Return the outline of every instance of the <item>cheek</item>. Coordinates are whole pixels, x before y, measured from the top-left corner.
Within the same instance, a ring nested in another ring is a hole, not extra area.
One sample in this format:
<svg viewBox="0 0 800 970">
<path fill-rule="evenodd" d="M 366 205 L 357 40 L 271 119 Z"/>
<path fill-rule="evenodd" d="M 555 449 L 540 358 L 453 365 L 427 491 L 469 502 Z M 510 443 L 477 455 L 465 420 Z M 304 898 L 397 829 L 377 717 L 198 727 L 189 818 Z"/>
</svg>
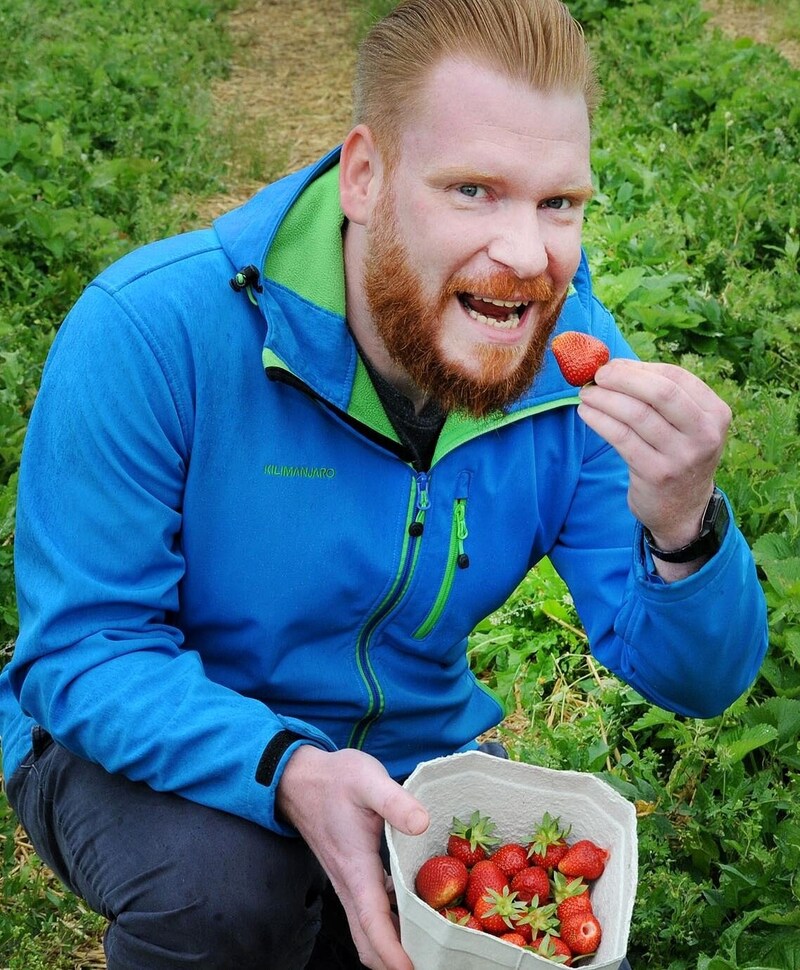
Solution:
<svg viewBox="0 0 800 970">
<path fill-rule="evenodd" d="M 552 280 L 559 289 L 567 286 L 573 278 L 580 264 L 581 252 L 581 233 L 579 229 L 574 232 L 564 233 L 547 246 L 548 260 L 548 270 Z"/>
</svg>

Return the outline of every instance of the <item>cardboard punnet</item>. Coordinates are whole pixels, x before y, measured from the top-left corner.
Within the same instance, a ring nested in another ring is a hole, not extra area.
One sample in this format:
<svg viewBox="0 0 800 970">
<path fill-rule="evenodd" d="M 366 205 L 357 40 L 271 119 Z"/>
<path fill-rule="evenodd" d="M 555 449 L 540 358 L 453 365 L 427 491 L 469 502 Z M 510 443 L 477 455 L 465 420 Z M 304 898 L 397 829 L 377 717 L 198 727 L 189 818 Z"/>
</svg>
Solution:
<svg viewBox="0 0 800 970">
<path fill-rule="evenodd" d="M 485 970 L 489 968 L 551 968 L 556 964 L 487 934 L 448 922 L 414 894 L 416 872 L 427 857 L 444 853 L 453 817 L 467 819 L 475 809 L 489 815 L 497 825 L 496 833 L 506 841 L 526 841 L 546 811 L 560 818 L 563 825 L 572 824 L 571 840 L 589 838 L 611 851 L 605 871 L 592 887 L 593 907 L 603 928 L 603 939 L 595 957 L 580 965 L 596 970 L 616 970 L 625 956 L 637 881 L 637 843 L 635 808 L 600 779 L 585 773 L 555 770 L 504 760 L 475 750 L 426 762 L 419 766 L 403 785 L 427 808 L 432 822 L 423 836 L 409 836 L 387 825 L 386 833 L 399 911 L 402 943 L 417 970 Z"/>
</svg>

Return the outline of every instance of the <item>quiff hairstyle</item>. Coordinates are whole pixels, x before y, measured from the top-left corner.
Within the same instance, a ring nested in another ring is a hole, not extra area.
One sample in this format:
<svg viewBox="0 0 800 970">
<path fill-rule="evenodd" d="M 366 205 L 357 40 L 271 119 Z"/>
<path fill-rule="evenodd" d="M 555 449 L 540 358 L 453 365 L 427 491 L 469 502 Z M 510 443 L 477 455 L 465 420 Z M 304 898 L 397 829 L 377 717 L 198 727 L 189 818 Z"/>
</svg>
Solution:
<svg viewBox="0 0 800 970">
<path fill-rule="evenodd" d="M 372 27 L 362 43 L 357 61 L 354 89 L 354 123 L 368 125 L 389 166 L 395 159 L 400 138 L 430 73 L 444 59 L 470 60 L 497 71 L 510 79 L 546 93 L 557 91 L 578 92 L 585 98 L 590 118 L 601 98 L 600 87 L 582 29 L 561 0 L 404 0 Z"/>
</svg>

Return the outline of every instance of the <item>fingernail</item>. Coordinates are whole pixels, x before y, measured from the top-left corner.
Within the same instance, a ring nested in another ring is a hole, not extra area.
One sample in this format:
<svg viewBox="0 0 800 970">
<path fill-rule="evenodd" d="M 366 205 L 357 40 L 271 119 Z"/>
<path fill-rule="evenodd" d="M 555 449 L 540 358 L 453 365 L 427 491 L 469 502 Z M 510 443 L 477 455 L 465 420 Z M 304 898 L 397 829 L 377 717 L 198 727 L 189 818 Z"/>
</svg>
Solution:
<svg viewBox="0 0 800 970">
<path fill-rule="evenodd" d="M 408 829 L 411 834 L 420 834 L 427 829 L 429 822 L 427 813 L 421 809 L 413 809 L 407 818 Z"/>
</svg>

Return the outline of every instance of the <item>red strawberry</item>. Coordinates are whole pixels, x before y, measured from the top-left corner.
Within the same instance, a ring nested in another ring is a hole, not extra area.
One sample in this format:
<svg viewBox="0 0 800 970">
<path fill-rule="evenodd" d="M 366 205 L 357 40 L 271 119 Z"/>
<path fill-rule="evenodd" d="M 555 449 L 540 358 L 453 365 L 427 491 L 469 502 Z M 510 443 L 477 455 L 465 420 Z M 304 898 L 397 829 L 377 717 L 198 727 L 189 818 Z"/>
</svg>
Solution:
<svg viewBox="0 0 800 970">
<path fill-rule="evenodd" d="M 522 922 L 525 918 L 525 912 L 523 912 L 522 916 L 514 921 L 514 932 L 521 936 L 525 939 L 527 945 L 531 943 L 533 935 L 533 931 L 530 923 Z"/>
<path fill-rule="evenodd" d="M 459 923 L 466 922 L 470 915 L 470 911 L 466 907 L 460 906 L 449 906 L 439 910 L 439 914 L 446 918 L 449 922 Z"/>
<path fill-rule="evenodd" d="M 458 906 L 453 907 L 449 907 L 439 910 L 440 915 L 444 916 L 449 921 L 469 928 L 482 930 L 480 923 L 466 907 Z"/>
<path fill-rule="evenodd" d="M 596 952 L 601 941 L 602 933 L 601 925 L 595 916 L 587 915 L 578 915 L 573 918 L 561 924 L 560 933 L 561 938 L 567 945 L 574 955 L 584 955 Z"/>
<path fill-rule="evenodd" d="M 499 938 L 504 941 L 520 947 L 526 946 L 527 942 L 523 936 L 516 932 L 509 932 L 501 935 Z"/>
<path fill-rule="evenodd" d="M 554 898 L 557 905 L 557 913 L 559 920 L 563 920 L 576 913 L 584 913 L 593 914 L 592 906 L 587 884 L 582 878 L 569 879 L 560 872 L 554 872 L 553 884 Z"/>
<path fill-rule="evenodd" d="M 509 887 L 504 886 L 502 893 L 489 889 L 486 894 L 477 900 L 473 910 L 473 915 L 479 920 L 484 931 L 494 935 L 499 935 L 514 929 L 514 922 L 524 909 L 524 904 L 516 900 L 516 893 L 509 893 Z"/>
<path fill-rule="evenodd" d="M 557 335 L 552 341 L 551 346 L 557 362 L 565 379 L 574 386 L 581 386 L 591 381 L 599 368 L 609 360 L 610 355 L 608 347 L 600 340 L 588 334 L 576 331 L 567 331 Z"/>
<path fill-rule="evenodd" d="M 485 860 L 475 864 L 469 873 L 465 899 L 466 904 L 469 909 L 474 911 L 475 903 L 490 890 L 501 892 L 509 883 L 503 871 L 490 860 Z"/>
<path fill-rule="evenodd" d="M 537 896 L 540 904 L 547 903 L 550 897 L 550 883 L 548 875 L 545 869 L 537 866 L 532 866 L 519 871 L 511 880 L 510 888 L 517 893 L 519 899 L 529 903 L 533 897 Z"/>
<path fill-rule="evenodd" d="M 559 904 L 556 911 L 559 920 L 563 923 L 581 916 L 594 916 L 591 900 L 587 892 L 584 894 L 567 898 Z"/>
<path fill-rule="evenodd" d="M 610 853 L 590 840 L 585 839 L 574 843 L 558 865 L 559 871 L 568 876 L 579 876 L 588 880 L 595 880 L 602 874 Z"/>
<path fill-rule="evenodd" d="M 528 856 L 526 848 L 522 845 L 517 843 L 507 843 L 502 845 L 492 854 L 491 859 L 503 872 L 509 880 L 517 873 L 523 869 L 528 867 Z"/>
<path fill-rule="evenodd" d="M 538 901 L 535 896 L 531 905 L 523 915 L 517 920 L 515 929 L 522 932 L 524 926 L 531 931 L 531 935 L 534 939 L 537 935 L 555 932 L 556 928 L 556 904 L 539 905 Z"/>
<path fill-rule="evenodd" d="M 434 909 L 440 909 L 447 906 L 463 894 L 466 888 L 469 874 L 463 862 L 450 856 L 445 855 L 428 858 L 418 870 L 415 882 L 416 891 L 419 897 Z"/>
<path fill-rule="evenodd" d="M 487 849 L 500 840 L 492 835 L 496 825 L 487 817 L 475 810 L 467 823 L 453 817 L 451 832 L 447 844 L 447 854 L 461 859 L 469 869 L 477 862 L 487 858 Z"/>
<path fill-rule="evenodd" d="M 530 863 L 548 869 L 554 869 L 568 849 L 566 840 L 571 830 L 571 826 L 562 829 L 559 817 L 554 818 L 545 812 L 541 822 L 531 837 L 531 843 L 528 849 Z"/>
<path fill-rule="evenodd" d="M 557 964 L 565 966 L 572 966 L 572 952 L 564 941 L 556 936 L 551 936 L 549 933 L 539 937 L 535 940 L 530 948 L 533 952 Z"/>
</svg>

